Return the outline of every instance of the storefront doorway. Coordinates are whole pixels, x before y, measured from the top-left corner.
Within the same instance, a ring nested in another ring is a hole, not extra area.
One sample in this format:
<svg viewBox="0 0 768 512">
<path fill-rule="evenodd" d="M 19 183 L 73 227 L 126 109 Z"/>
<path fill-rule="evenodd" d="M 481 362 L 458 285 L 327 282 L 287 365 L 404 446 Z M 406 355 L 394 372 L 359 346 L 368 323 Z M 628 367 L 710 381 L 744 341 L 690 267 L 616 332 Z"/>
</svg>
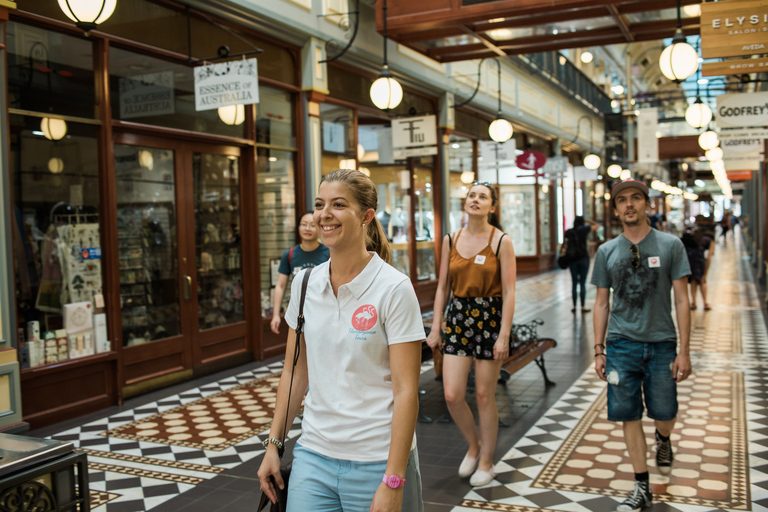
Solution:
<svg viewBox="0 0 768 512">
<path fill-rule="evenodd" d="M 117 331 L 124 351 L 123 364 L 125 386 L 155 377 L 200 366 L 215 360 L 248 352 L 244 283 L 242 267 L 241 161 L 239 148 L 178 141 L 127 134 L 117 134 L 114 145 L 115 173 L 119 287 L 112 292 L 112 299 L 119 307 Z"/>
</svg>

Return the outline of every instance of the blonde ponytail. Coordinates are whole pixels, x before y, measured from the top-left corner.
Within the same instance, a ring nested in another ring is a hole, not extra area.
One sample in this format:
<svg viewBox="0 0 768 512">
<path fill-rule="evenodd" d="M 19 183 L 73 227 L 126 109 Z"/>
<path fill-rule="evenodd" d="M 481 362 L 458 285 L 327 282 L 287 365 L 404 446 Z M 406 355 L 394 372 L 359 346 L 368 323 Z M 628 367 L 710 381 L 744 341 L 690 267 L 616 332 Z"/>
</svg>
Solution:
<svg viewBox="0 0 768 512">
<path fill-rule="evenodd" d="M 392 252 L 391 247 L 381 224 L 375 216 L 367 227 L 366 238 L 366 246 L 367 250 L 376 252 L 384 261 L 390 264 L 392 263 Z"/>
</svg>

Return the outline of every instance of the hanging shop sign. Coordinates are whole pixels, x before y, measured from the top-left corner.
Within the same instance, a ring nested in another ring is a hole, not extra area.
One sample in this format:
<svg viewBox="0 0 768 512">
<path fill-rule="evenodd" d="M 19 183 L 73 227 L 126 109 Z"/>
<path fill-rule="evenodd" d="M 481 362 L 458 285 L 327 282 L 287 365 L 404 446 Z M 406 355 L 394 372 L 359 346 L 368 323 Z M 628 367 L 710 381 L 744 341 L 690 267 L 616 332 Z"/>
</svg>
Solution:
<svg viewBox="0 0 768 512">
<path fill-rule="evenodd" d="M 755 93 L 747 93 L 725 94 L 717 96 L 717 123 L 719 127 L 732 127 L 737 128 L 755 126 L 763 126 L 768 125 L 768 93 L 759 92 Z"/>
<path fill-rule="evenodd" d="M 768 138 L 768 129 L 764 128 L 750 128 L 746 129 L 728 129 L 720 130 L 718 137 L 720 141 L 735 139 L 764 139 Z"/>
<path fill-rule="evenodd" d="M 553 158 L 548 158 L 541 171 L 545 178 L 554 179 L 560 178 L 566 175 L 568 171 L 568 162 L 567 157 L 551 157 Z"/>
<path fill-rule="evenodd" d="M 223 106 L 255 104 L 259 102 L 258 74 L 257 69 L 257 59 L 253 58 L 201 66 L 194 68 L 195 96 L 195 106 L 197 111 L 216 109 Z"/>
<path fill-rule="evenodd" d="M 175 114 L 174 93 L 174 76 L 172 71 L 160 72 L 130 77 L 120 78 L 119 83 L 119 96 L 120 118 L 125 119 L 172 114 Z"/>
<path fill-rule="evenodd" d="M 546 156 L 538 151 L 525 151 L 520 155 L 517 156 L 517 165 L 520 169 L 529 170 L 537 170 L 542 168 L 545 164 L 547 160 Z"/>
<path fill-rule="evenodd" d="M 435 115 L 428 115 L 396 119 L 392 121 L 392 142 L 394 158 L 399 159 L 416 156 L 428 156 L 437 154 L 437 124 Z"/>
<path fill-rule="evenodd" d="M 500 143 L 493 141 L 479 141 L 479 147 L 480 159 L 478 163 L 478 167 L 494 167 L 498 166 L 509 167 L 516 167 L 516 144 L 514 139 L 510 138 L 506 142 Z"/>
<path fill-rule="evenodd" d="M 749 55 L 768 53 L 768 3 L 764 0 L 745 0 L 737 1 L 729 0 L 718 2 L 705 2 L 700 4 L 701 8 L 701 48 L 702 58 L 707 59 L 723 57 L 751 56 Z"/>
<path fill-rule="evenodd" d="M 748 181 L 752 179 L 753 175 L 753 170 L 736 170 L 734 171 L 727 171 L 726 173 L 728 180 L 732 182 L 737 181 Z"/>
<path fill-rule="evenodd" d="M 754 58 L 729 60 L 714 62 L 706 62 L 702 64 L 702 76 L 708 76 L 731 75 L 758 72 L 763 72 L 768 70 L 768 57 Z"/>
<path fill-rule="evenodd" d="M 646 109 L 640 109 L 637 119 L 638 133 L 638 156 L 637 161 L 640 163 L 655 163 L 659 161 L 659 156 L 658 139 L 656 135 L 658 127 L 658 112 L 656 108 L 648 108 Z"/>
<path fill-rule="evenodd" d="M 599 169 L 589 169 L 583 166 L 575 166 L 574 169 L 574 182 L 598 181 Z"/>
<path fill-rule="evenodd" d="M 721 146 L 723 150 L 723 160 L 726 170 L 757 170 L 763 160 L 763 149 L 764 143 L 762 139 L 730 139 L 721 141 Z"/>
</svg>

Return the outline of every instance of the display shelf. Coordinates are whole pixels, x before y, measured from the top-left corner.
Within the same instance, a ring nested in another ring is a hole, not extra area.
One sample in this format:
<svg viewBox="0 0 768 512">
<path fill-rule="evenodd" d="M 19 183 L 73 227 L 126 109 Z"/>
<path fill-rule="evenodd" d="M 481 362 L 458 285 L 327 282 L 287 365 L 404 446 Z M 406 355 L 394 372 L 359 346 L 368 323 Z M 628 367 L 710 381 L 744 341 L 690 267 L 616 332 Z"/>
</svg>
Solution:
<svg viewBox="0 0 768 512">
<path fill-rule="evenodd" d="M 28 368 L 24 368 L 20 370 L 22 381 L 32 379 L 48 373 L 54 373 L 60 371 L 73 369 L 79 367 L 101 362 L 117 359 L 118 353 L 114 350 L 110 351 L 74 359 L 70 359 L 66 361 Z"/>
</svg>

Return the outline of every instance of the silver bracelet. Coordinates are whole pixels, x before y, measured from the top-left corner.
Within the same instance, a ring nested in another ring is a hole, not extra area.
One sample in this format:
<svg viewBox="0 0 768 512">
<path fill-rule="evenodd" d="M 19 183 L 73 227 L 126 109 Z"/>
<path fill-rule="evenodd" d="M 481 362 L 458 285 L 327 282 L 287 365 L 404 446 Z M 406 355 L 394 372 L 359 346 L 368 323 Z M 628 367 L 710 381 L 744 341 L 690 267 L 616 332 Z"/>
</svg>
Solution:
<svg viewBox="0 0 768 512">
<path fill-rule="evenodd" d="M 270 438 L 263 441 L 262 440 L 262 445 L 266 448 L 267 448 L 269 444 L 274 444 L 278 449 L 279 450 L 283 448 L 283 442 L 277 439 L 273 438 Z"/>
</svg>

